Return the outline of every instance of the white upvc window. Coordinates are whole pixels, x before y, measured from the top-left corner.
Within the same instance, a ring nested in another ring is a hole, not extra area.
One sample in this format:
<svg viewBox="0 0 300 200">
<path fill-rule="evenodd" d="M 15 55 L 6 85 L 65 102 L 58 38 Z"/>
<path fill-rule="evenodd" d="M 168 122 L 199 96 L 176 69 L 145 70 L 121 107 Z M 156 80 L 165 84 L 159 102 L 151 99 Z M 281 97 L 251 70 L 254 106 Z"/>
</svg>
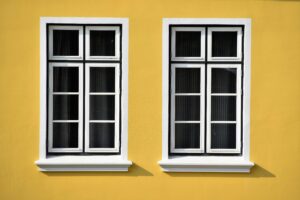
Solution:
<svg viewBox="0 0 300 200">
<path fill-rule="evenodd" d="M 42 171 L 127 171 L 132 162 L 127 160 L 127 121 L 128 62 L 128 20 L 121 18 L 41 18 L 41 119 L 40 142 L 40 158 L 36 163 Z"/>
<path fill-rule="evenodd" d="M 187 172 L 249 172 L 253 164 L 249 159 L 250 151 L 249 131 L 250 123 L 250 42 L 251 38 L 250 34 L 251 24 L 250 19 L 164 19 L 163 24 L 163 147 L 162 160 L 159 162 L 164 171 Z"/>
</svg>

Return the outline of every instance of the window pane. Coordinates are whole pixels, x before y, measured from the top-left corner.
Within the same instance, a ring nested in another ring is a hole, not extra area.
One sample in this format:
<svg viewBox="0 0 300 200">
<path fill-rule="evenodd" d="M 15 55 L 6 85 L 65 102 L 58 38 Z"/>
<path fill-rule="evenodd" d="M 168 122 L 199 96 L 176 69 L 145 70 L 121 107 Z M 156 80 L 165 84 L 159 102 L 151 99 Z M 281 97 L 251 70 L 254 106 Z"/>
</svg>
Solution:
<svg viewBox="0 0 300 200">
<path fill-rule="evenodd" d="M 212 32 L 212 56 L 215 57 L 236 57 L 237 55 L 237 32 Z"/>
<path fill-rule="evenodd" d="M 90 32 L 90 55 L 93 56 L 115 56 L 115 31 L 103 31 L 93 30 L 91 31 Z"/>
<path fill-rule="evenodd" d="M 200 124 L 185 124 L 179 123 L 181 124 L 175 124 L 175 148 L 200 148 Z"/>
<path fill-rule="evenodd" d="M 175 87 L 176 93 L 200 93 L 200 68 L 176 68 L 176 76 L 175 74 L 176 80 L 176 85 Z"/>
<path fill-rule="evenodd" d="M 53 120 L 77 120 L 78 118 L 78 95 L 53 95 Z"/>
<path fill-rule="evenodd" d="M 76 67 L 54 67 L 53 70 L 53 91 L 56 92 L 78 92 L 79 78 L 78 68 Z"/>
<path fill-rule="evenodd" d="M 90 144 L 90 148 L 113 148 L 114 146 L 114 139 L 115 135 L 114 130 L 114 123 L 91 123 L 90 126 L 90 135 L 89 140 Z"/>
<path fill-rule="evenodd" d="M 175 120 L 200 120 L 200 96 L 176 96 L 175 99 Z"/>
<path fill-rule="evenodd" d="M 234 124 L 211 124 L 211 148 L 216 149 L 235 149 L 236 147 L 236 125 Z"/>
<path fill-rule="evenodd" d="M 53 30 L 53 55 L 56 56 L 78 56 L 79 54 L 79 31 L 77 30 Z"/>
<path fill-rule="evenodd" d="M 235 93 L 236 91 L 236 69 L 234 68 L 212 68 L 212 93 Z"/>
<path fill-rule="evenodd" d="M 76 123 L 53 123 L 53 148 L 77 148 L 78 146 L 78 124 Z"/>
<path fill-rule="evenodd" d="M 90 120 L 114 120 L 115 110 L 115 96 L 113 95 L 91 95 L 90 98 Z"/>
<path fill-rule="evenodd" d="M 91 67 L 90 70 L 90 92 L 115 92 L 115 68 L 109 67 L 106 68 L 102 67 Z"/>
<path fill-rule="evenodd" d="M 234 96 L 212 96 L 211 99 L 211 120 L 214 121 L 235 121 L 236 119 L 236 97 Z"/>
<path fill-rule="evenodd" d="M 176 56 L 179 57 L 200 57 L 201 55 L 201 32 L 199 31 L 176 31 L 176 39 L 175 44 L 176 48 Z"/>
</svg>

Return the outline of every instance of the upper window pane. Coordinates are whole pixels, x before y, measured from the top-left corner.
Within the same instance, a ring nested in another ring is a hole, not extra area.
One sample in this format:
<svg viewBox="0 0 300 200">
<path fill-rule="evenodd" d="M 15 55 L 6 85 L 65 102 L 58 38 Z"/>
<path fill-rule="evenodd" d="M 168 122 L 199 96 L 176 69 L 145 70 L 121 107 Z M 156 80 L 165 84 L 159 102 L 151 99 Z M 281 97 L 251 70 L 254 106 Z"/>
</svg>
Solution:
<svg viewBox="0 0 300 200">
<path fill-rule="evenodd" d="M 176 31 L 176 38 L 175 42 L 176 48 L 176 54 L 175 52 L 176 57 L 200 57 L 201 55 L 201 32 L 199 31 Z"/>
<path fill-rule="evenodd" d="M 236 57 L 237 55 L 237 32 L 231 32 L 227 31 L 225 32 L 221 31 L 219 32 L 213 31 L 212 34 L 212 56 L 215 57 Z"/>
<path fill-rule="evenodd" d="M 56 92 L 78 92 L 79 84 L 79 75 L 78 68 L 76 67 L 54 67 L 53 70 L 53 91 Z"/>
<path fill-rule="evenodd" d="M 100 30 L 102 31 L 96 30 L 91 30 L 90 33 L 90 56 L 115 56 L 115 31 L 108 31 Z"/>
<path fill-rule="evenodd" d="M 53 30 L 53 56 L 78 56 L 79 54 L 79 30 Z"/>
<path fill-rule="evenodd" d="M 115 68 L 111 67 L 90 67 L 90 92 L 115 92 Z"/>
<path fill-rule="evenodd" d="M 176 68 L 175 73 L 176 80 L 175 81 L 175 89 L 176 93 L 200 93 L 200 79 L 201 75 L 200 68 Z"/>
<path fill-rule="evenodd" d="M 212 68 L 212 89 L 212 93 L 235 93 L 236 91 L 236 76 L 237 70 L 234 68 Z"/>
</svg>

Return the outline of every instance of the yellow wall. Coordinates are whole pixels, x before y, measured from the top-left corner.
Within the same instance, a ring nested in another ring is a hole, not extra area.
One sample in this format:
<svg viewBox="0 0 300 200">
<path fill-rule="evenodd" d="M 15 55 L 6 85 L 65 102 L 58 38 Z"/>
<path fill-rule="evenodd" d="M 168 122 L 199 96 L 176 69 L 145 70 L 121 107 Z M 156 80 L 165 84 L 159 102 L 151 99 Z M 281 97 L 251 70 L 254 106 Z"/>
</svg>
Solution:
<svg viewBox="0 0 300 200">
<path fill-rule="evenodd" d="M 300 198 L 300 1 L 294 0 L 237 1 L 165 0 L 150 1 L 134 0 L 129 1 L 113 0 L 54 0 L 50 1 L 16 0 L 0 0 L 0 200 L 30 200 L 34 199 L 45 200 L 51 199 L 60 200 L 106 199 L 110 200 L 149 199 L 186 199 L 191 200 L 198 199 L 240 199 L 270 199 L 274 200 L 281 199 L 291 200 Z M 88 17 L 128 17 L 130 34 L 129 47 L 129 159 L 135 163 L 129 172 L 105 173 L 41 173 L 34 164 L 39 152 L 39 21 L 41 16 Z M 257 163 L 250 174 L 182 173 L 163 173 L 156 162 L 161 159 L 161 132 L 162 44 L 162 21 L 164 17 L 185 17 L 206 18 L 211 17 L 228 18 L 252 18 L 252 62 L 251 97 L 251 161 Z"/>
</svg>

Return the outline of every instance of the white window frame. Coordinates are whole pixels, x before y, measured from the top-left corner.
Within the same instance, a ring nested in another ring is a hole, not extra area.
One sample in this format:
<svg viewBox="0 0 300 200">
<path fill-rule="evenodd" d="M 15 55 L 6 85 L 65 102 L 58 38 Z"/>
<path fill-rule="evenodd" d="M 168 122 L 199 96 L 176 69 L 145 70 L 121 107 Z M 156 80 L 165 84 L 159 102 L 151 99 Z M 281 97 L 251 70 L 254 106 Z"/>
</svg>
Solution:
<svg viewBox="0 0 300 200">
<path fill-rule="evenodd" d="M 243 18 L 239 19 L 235 18 L 236 19 L 227 18 L 229 19 L 215 18 L 164 18 L 162 27 L 163 31 L 163 46 L 162 50 L 163 54 L 162 71 L 162 140 L 162 159 L 159 164 L 165 172 L 234 172 L 249 173 L 251 168 L 255 164 L 250 161 L 250 72 L 251 26 L 251 19 L 247 19 Z M 243 128 L 242 126 L 243 135 L 242 140 L 243 144 L 241 149 L 243 154 L 237 155 L 231 155 L 193 156 L 185 155 L 179 156 L 170 154 L 169 151 L 169 85 L 169 56 L 172 52 L 169 52 L 169 42 L 170 40 L 169 35 L 170 27 L 177 25 L 224 25 L 244 25 L 244 67 L 243 90 L 243 97 L 242 120 Z"/>
<path fill-rule="evenodd" d="M 171 43 L 171 59 L 174 61 L 184 61 L 188 60 L 201 61 L 205 59 L 205 28 L 199 27 L 187 27 L 189 28 L 183 27 L 176 27 L 172 28 L 172 35 L 173 35 Z M 191 32 L 189 31 L 201 32 L 201 37 L 200 42 L 201 40 L 201 56 L 199 57 L 177 57 L 176 54 L 176 44 L 175 46 L 176 38 L 176 32 L 178 31 L 183 31 L 181 32 L 187 31 Z"/>
<path fill-rule="evenodd" d="M 44 171 L 48 172 L 55 171 L 128 171 L 128 169 L 132 164 L 132 162 L 128 160 L 128 18 L 75 18 L 53 17 L 42 17 L 40 20 L 40 142 L 39 159 L 35 162 L 40 171 Z M 112 24 L 122 25 L 122 38 L 120 42 L 122 42 L 122 57 L 121 61 L 122 65 L 122 83 L 121 108 L 122 112 L 121 117 L 120 154 L 108 155 L 94 155 L 90 156 L 84 155 L 85 156 L 75 155 L 65 155 L 51 156 L 47 155 L 47 79 L 47 43 L 47 24 L 83 24 L 94 25 L 101 24 L 109 26 Z"/>
<path fill-rule="evenodd" d="M 120 103 L 119 99 L 120 93 L 119 83 L 120 71 L 120 65 L 116 63 L 88 63 L 87 65 L 86 63 L 85 73 L 86 77 L 85 81 L 85 106 L 86 110 L 85 115 L 85 151 L 88 152 L 118 152 L 119 150 L 119 116 L 120 111 L 119 107 Z M 89 130 L 89 126 L 91 122 L 94 123 L 114 123 L 115 125 L 115 136 L 114 141 L 115 147 L 113 148 L 91 148 L 89 142 L 90 131 Z M 90 120 L 90 108 L 89 104 L 90 100 L 90 95 L 114 95 L 115 97 L 115 120 Z M 114 68 L 115 70 L 115 92 L 90 92 L 90 69 L 91 67 L 95 67 L 102 68 L 100 67 L 110 68 Z"/>
<path fill-rule="evenodd" d="M 120 28 L 115 26 L 87 26 L 86 29 L 85 38 L 86 36 L 86 49 L 85 47 L 86 52 L 86 56 L 88 60 L 108 60 L 106 59 L 114 60 L 118 60 L 120 57 Z M 90 53 L 90 31 L 92 30 L 102 30 L 111 31 L 115 31 L 115 56 L 91 56 Z"/>
<path fill-rule="evenodd" d="M 205 74 L 204 65 L 202 64 L 172 64 L 171 67 L 172 72 L 170 73 L 172 74 L 171 81 L 171 103 L 172 107 L 171 110 L 171 153 L 203 153 L 204 151 L 204 133 L 205 127 L 203 121 L 203 120 L 205 116 L 204 108 L 205 104 L 205 86 L 204 88 L 205 82 Z M 175 146 L 175 124 L 177 123 L 200 123 L 200 148 L 195 149 L 197 148 L 191 149 L 193 148 L 184 148 L 176 149 Z M 175 69 L 178 68 L 193 68 L 200 69 L 201 76 L 200 89 L 200 93 L 176 93 L 175 90 L 175 81 L 176 77 Z M 176 121 L 175 118 L 175 97 L 177 96 L 200 96 L 200 121 Z"/>
<path fill-rule="evenodd" d="M 230 60 L 237 61 L 241 61 L 242 59 L 242 54 L 241 56 L 242 48 L 242 28 L 240 27 L 211 27 L 213 28 L 208 28 L 207 35 L 208 42 L 207 51 L 208 57 L 208 61 L 232 61 Z M 235 57 L 213 57 L 212 54 L 212 32 L 237 32 L 237 56 Z"/>
<path fill-rule="evenodd" d="M 64 26 L 57 25 L 53 26 L 50 26 L 49 29 L 49 41 L 48 45 L 49 55 L 50 60 L 82 60 L 83 58 L 83 27 L 79 26 Z M 78 30 L 79 32 L 79 45 L 78 49 L 79 51 L 79 55 L 77 56 L 57 56 L 53 55 L 53 30 Z"/>
<path fill-rule="evenodd" d="M 49 127 L 48 132 L 49 136 L 48 143 L 48 151 L 54 153 L 76 152 L 81 152 L 82 150 L 82 146 L 83 136 L 82 132 L 83 124 L 83 99 L 82 101 L 83 93 L 83 76 L 82 78 L 83 70 L 83 64 L 79 63 L 49 63 L 49 91 L 48 100 L 49 104 L 48 119 L 48 125 Z M 78 85 L 79 91 L 77 92 L 53 92 L 53 68 L 56 67 L 71 67 L 78 68 L 79 80 Z M 78 123 L 78 148 L 54 148 L 53 145 L 53 123 L 65 123 L 63 122 L 69 123 L 74 122 Z M 78 120 L 53 120 L 53 95 L 78 95 Z"/>
</svg>

